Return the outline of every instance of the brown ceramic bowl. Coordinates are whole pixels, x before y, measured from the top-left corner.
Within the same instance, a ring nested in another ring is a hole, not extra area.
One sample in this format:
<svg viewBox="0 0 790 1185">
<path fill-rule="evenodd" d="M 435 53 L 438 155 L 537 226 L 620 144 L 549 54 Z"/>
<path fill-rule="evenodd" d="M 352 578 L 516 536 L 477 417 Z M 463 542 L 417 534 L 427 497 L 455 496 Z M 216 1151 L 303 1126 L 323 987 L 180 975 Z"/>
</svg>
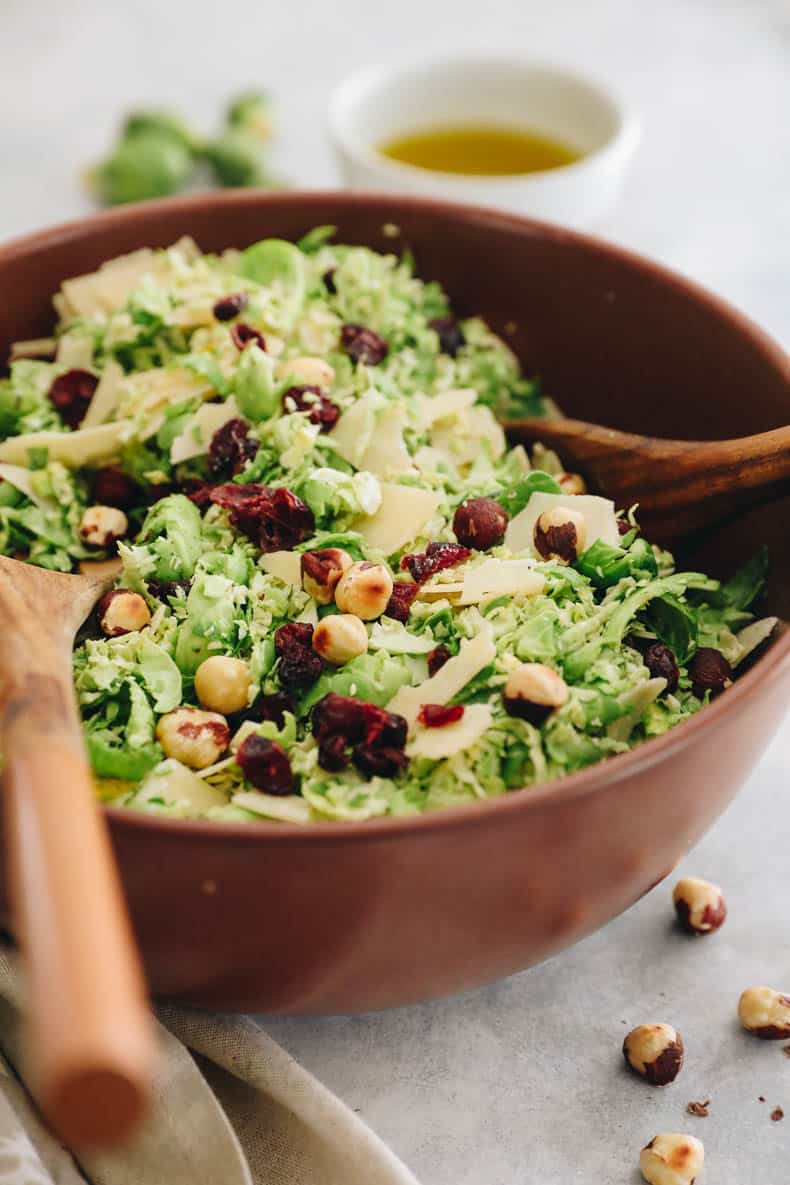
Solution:
<svg viewBox="0 0 790 1185">
<path fill-rule="evenodd" d="M 754 766 L 780 721 L 790 688 L 790 632 L 785 631 L 728 692 L 690 721 L 625 755 L 537 789 L 424 817 L 305 827 L 264 824 L 245 826 L 162 820 L 111 809 L 107 814 L 153 992 L 199 1005 L 280 1012 L 335 1012 L 387 1007 L 469 988 L 533 964 L 607 922 L 663 878 L 720 814 Z M 675 275 L 608 245 L 520 218 L 422 200 L 318 193 L 272 195 L 238 191 L 124 208 L 29 237 L 0 249 L 0 357 L 12 339 L 45 334 L 52 325 L 51 297 L 61 280 L 135 247 L 167 245 L 186 232 L 206 250 L 245 245 L 264 236 L 296 237 L 315 224 L 335 223 L 343 240 L 383 249 L 412 245 L 422 275 L 442 280 L 461 313 L 481 312 L 506 335 L 568 413 L 621 428 L 677 437 L 725 437 L 772 428 L 790 421 L 790 359 L 741 315 Z M 742 518 L 701 543 L 697 561 L 725 575 L 761 542 L 774 543 L 769 608 L 790 619 L 790 561 L 785 541 L 790 501 Z M 399 239 L 381 233 L 383 223 L 397 223 Z"/>
</svg>

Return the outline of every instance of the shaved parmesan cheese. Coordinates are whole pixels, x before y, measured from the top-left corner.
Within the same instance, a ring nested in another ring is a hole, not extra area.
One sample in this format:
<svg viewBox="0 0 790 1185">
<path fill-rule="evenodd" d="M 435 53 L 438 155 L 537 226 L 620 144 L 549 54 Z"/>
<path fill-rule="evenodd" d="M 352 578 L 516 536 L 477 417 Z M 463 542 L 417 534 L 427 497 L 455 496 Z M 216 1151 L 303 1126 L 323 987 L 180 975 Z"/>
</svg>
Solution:
<svg viewBox="0 0 790 1185">
<path fill-rule="evenodd" d="M 417 687 L 402 687 L 387 705 L 388 710 L 404 716 L 412 730 L 416 724 L 420 709 L 425 704 L 447 704 L 472 679 L 496 657 L 496 649 L 490 630 L 484 630 L 471 640 L 462 640 L 459 654 L 451 658 L 432 676 Z"/>
<path fill-rule="evenodd" d="M 572 495 L 537 492 L 532 494 L 525 507 L 509 522 L 504 539 L 505 546 L 515 552 L 534 548 L 534 530 L 536 521 L 543 512 L 558 506 L 581 512 L 584 516 L 586 525 L 585 547 L 589 547 L 598 539 L 612 546 L 618 546 L 620 538 L 616 520 L 614 503 L 604 498 L 592 495 Z"/>
<path fill-rule="evenodd" d="M 435 448 L 428 446 L 422 446 L 415 454 L 413 462 L 421 473 L 438 473 L 448 470 L 453 474 L 457 473 L 454 465 L 446 454 Z"/>
<path fill-rule="evenodd" d="M 34 488 L 34 476 L 31 470 L 21 466 L 6 464 L 0 464 L 0 479 L 7 482 L 21 492 L 35 504 L 43 508 L 51 506 L 53 500 L 42 497 Z"/>
<path fill-rule="evenodd" d="M 364 519 L 358 520 L 353 529 L 360 533 L 370 547 L 378 549 L 386 555 L 396 552 L 417 538 L 424 527 L 436 513 L 443 497 L 437 492 L 391 483 L 381 483 L 381 504 L 375 514 Z"/>
<path fill-rule="evenodd" d="M 0 443 L 0 461 L 22 466 L 27 463 L 29 450 L 47 448 L 50 461 L 57 460 L 70 467 L 77 468 L 116 456 L 131 426 L 130 420 L 121 420 L 91 428 L 70 432 L 41 431 L 10 438 Z"/>
<path fill-rule="evenodd" d="M 371 389 L 346 411 L 342 414 L 332 431 L 327 435 L 326 440 L 343 459 L 357 468 L 363 468 L 361 460 L 370 442 L 376 426 L 376 413 L 385 403 L 379 392 Z"/>
<path fill-rule="evenodd" d="M 379 416 L 368 445 L 360 459 L 359 468 L 380 477 L 384 477 L 403 472 L 415 473 L 416 471 L 403 441 L 403 431 L 405 420 L 405 409 L 396 405 L 389 405 Z"/>
<path fill-rule="evenodd" d="M 70 317 L 91 318 L 108 314 L 123 307 L 132 291 L 137 287 L 144 276 L 151 272 L 155 253 L 149 248 L 142 249 L 106 262 L 96 271 L 64 281 L 61 287 L 61 309 Z"/>
<path fill-rule="evenodd" d="M 16 341 L 10 345 L 9 363 L 23 359 L 33 359 L 37 358 L 48 359 L 55 354 L 57 344 L 54 338 L 41 338 Z"/>
<path fill-rule="evenodd" d="M 58 341 L 56 352 L 55 361 L 67 369 L 89 369 L 93 363 L 94 343 L 93 338 L 84 333 L 74 332 L 63 334 Z"/>
<path fill-rule="evenodd" d="M 536 595 L 542 592 L 545 586 L 545 580 L 542 574 L 534 570 L 533 560 L 505 560 L 489 558 L 479 565 L 465 572 L 461 595 L 459 603 L 465 605 L 476 603 L 486 598 L 518 593 L 529 595 Z"/>
<path fill-rule="evenodd" d="M 302 583 L 301 574 L 301 554 L 290 551 L 275 551 L 261 556 L 260 565 L 265 572 L 278 578 L 287 584 L 300 588 Z"/>
<path fill-rule="evenodd" d="M 122 391 L 121 385 L 124 375 L 122 367 L 116 361 L 112 360 L 107 363 L 91 400 L 86 414 L 82 422 L 82 428 L 88 428 L 93 427 L 110 419 L 118 406 Z"/>
<path fill-rule="evenodd" d="M 196 814 L 201 814 L 212 807 L 225 805 L 226 799 L 224 794 L 184 765 L 173 759 L 168 759 L 149 773 L 141 785 L 135 797 L 135 802 L 144 803 L 152 799 L 161 799 L 170 804 L 185 806 Z"/>
<path fill-rule="evenodd" d="M 471 389 L 455 389 L 442 392 L 431 398 L 426 398 L 423 405 L 423 423 L 426 428 L 441 420 L 455 418 L 476 403 L 477 396 L 476 391 Z"/>
<path fill-rule="evenodd" d="M 234 397 L 230 396 L 224 403 L 204 403 L 189 420 L 182 431 L 172 442 L 170 452 L 170 463 L 177 464 L 207 453 L 214 433 L 230 420 L 239 417 L 239 409 Z"/>
<path fill-rule="evenodd" d="M 492 710 L 488 704 L 472 704 L 465 706 L 463 716 L 457 721 L 437 728 L 421 727 L 414 737 L 407 745 L 405 751 L 408 757 L 423 757 L 435 760 L 446 758 L 468 749 L 479 741 L 492 723 Z"/>
<path fill-rule="evenodd" d="M 233 804 L 258 815 L 284 823 L 305 824 L 311 821 L 312 815 L 310 807 L 304 798 L 296 795 L 282 796 L 269 795 L 260 791 L 244 791 L 234 794 L 231 800 Z"/>
</svg>

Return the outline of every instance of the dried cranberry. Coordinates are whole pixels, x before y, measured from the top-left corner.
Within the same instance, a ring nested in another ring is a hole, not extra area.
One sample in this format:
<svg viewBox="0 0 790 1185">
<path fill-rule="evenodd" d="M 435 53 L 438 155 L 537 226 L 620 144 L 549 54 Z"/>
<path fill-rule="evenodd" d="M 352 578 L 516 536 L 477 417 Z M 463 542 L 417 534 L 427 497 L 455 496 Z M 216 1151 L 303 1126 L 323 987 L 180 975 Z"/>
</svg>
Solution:
<svg viewBox="0 0 790 1185">
<path fill-rule="evenodd" d="M 464 705 L 451 705 L 424 704 L 420 710 L 418 720 L 427 727 L 435 728 L 442 727 L 460 720 L 464 714 Z"/>
<path fill-rule="evenodd" d="M 359 324 L 348 323 L 342 326 L 341 335 L 342 346 L 350 357 L 357 363 L 363 362 L 369 365 L 379 365 L 388 354 L 388 344 L 381 336 L 374 331 Z"/>
<path fill-rule="evenodd" d="M 195 479 L 191 479 L 182 484 L 182 492 L 186 494 L 188 498 L 196 504 L 202 512 L 212 503 L 212 492 L 216 488 L 209 483 L 202 482 Z"/>
<path fill-rule="evenodd" d="M 408 765 L 408 759 L 402 750 L 397 748 L 379 747 L 365 743 L 356 746 L 353 751 L 353 761 L 356 767 L 363 773 L 368 776 L 394 777 Z"/>
<path fill-rule="evenodd" d="M 366 719 L 363 702 L 331 692 L 318 701 L 312 711 L 312 724 L 314 734 L 321 743 L 333 736 L 339 736 L 349 743 L 354 743 L 363 739 L 365 735 Z"/>
<path fill-rule="evenodd" d="M 290 696 L 282 693 L 270 693 L 261 695 L 254 705 L 255 713 L 262 722 L 273 722 L 278 729 L 282 729 L 285 723 L 285 712 L 295 714 L 295 705 Z"/>
<path fill-rule="evenodd" d="M 337 291 L 335 280 L 336 267 L 331 267 L 323 275 L 322 279 L 326 289 L 330 295 L 335 295 Z"/>
<path fill-rule="evenodd" d="M 328 432 L 336 423 L 340 415 L 340 407 L 323 394 L 321 388 L 317 386 L 307 386 L 293 386 L 287 389 L 282 397 L 282 403 L 283 411 L 287 413 L 296 411 L 309 413 L 308 418 L 310 423 L 320 425 L 321 432 Z"/>
<path fill-rule="evenodd" d="M 456 319 L 451 316 L 432 318 L 428 323 L 430 328 L 436 332 L 439 338 L 440 351 L 454 358 L 458 351 L 465 343 L 466 339 Z"/>
<path fill-rule="evenodd" d="M 312 647 L 313 627 L 310 623 L 298 622 L 292 622 L 279 627 L 275 632 L 274 636 L 275 650 L 278 655 L 283 655 L 299 648 L 308 648 Z"/>
<path fill-rule="evenodd" d="M 283 486 L 273 492 L 270 511 L 262 518 L 258 541 L 262 551 L 266 552 L 282 550 L 291 550 L 310 536 L 314 532 L 315 522 L 313 512 L 302 500 Z"/>
<path fill-rule="evenodd" d="M 346 739 L 342 735 L 338 734 L 329 737 L 319 743 L 318 763 L 324 769 L 331 772 L 337 772 L 345 768 L 349 762 Z"/>
<path fill-rule="evenodd" d="M 245 534 L 265 552 L 291 550 L 313 533 L 315 524 L 314 515 L 308 506 L 292 492 L 283 487 L 274 489 L 255 483 L 240 485 L 232 483 L 211 488 L 209 497 L 212 502 L 229 510 L 231 523 Z"/>
<path fill-rule="evenodd" d="M 480 550 L 487 550 L 500 543 L 504 537 L 509 519 L 508 514 L 498 502 L 488 497 L 481 497 L 468 500 L 458 506 L 453 517 L 453 530 L 459 542 L 464 546 Z"/>
<path fill-rule="evenodd" d="M 238 322 L 232 326 L 231 334 L 231 338 L 234 344 L 239 350 L 243 350 L 246 346 L 252 343 L 258 346 L 261 350 L 265 351 L 266 347 L 265 339 L 261 333 L 245 323 Z"/>
<path fill-rule="evenodd" d="M 624 536 L 630 532 L 633 528 L 631 524 L 626 520 L 619 518 L 616 521 L 619 535 Z"/>
<path fill-rule="evenodd" d="M 409 619 L 412 604 L 419 590 L 419 586 L 415 583 L 411 583 L 404 581 L 394 581 L 390 599 L 384 611 L 384 615 L 404 623 Z"/>
<path fill-rule="evenodd" d="M 425 553 L 420 553 L 404 556 L 401 561 L 401 567 L 408 570 L 416 582 L 420 584 L 426 581 L 439 571 L 456 565 L 467 559 L 471 554 L 471 549 L 456 543 L 431 542 L 427 547 Z"/>
<path fill-rule="evenodd" d="M 128 509 L 141 499 L 141 489 L 137 483 L 118 468 L 111 467 L 100 470 L 94 475 L 93 484 L 93 497 L 96 503 L 123 509 Z"/>
<path fill-rule="evenodd" d="M 440 644 L 427 655 L 428 672 L 430 676 L 434 675 L 451 657 L 451 653 L 445 645 Z"/>
<path fill-rule="evenodd" d="M 365 724 L 364 744 L 401 748 L 406 744 L 408 724 L 404 717 L 396 713 L 392 713 L 369 702 L 362 702 Z"/>
<path fill-rule="evenodd" d="M 258 789 L 270 794 L 280 796 L 293 794 L 295 786 L 295 778 L 286 752 L 277 742 L 252 733 L 243 740 L 236 753 L 236 761 L 243 773 L 246 780 Z"/>
<path fill-rule="evenodd" d="M 282 656 L 278 670 L 278 674 L 281 685 L 288 691 L 296 693 L 303 691 L 314 685 L 323 672 L 323 664 L 319 655 L 312 648 L 300 647 L 289 651 Z"/>
<path fill-rule="evenodd" d="M 666 680 L 665 692 L 669 694 L 674 693 L 678 687 L 679 675 L 678 665 L 674 652 L 663 643 L 657 642 L 650 645 L 645 652 L 643 658 L 644 663 L 653 678 L 660 677 Z"/>
<path fill-rule="evenodd" d="M 213 314 L 216 319 L 221 322 L 226 322 L 234 319 L 247 305 L 249 298 L 248 293 L 240 292 L 220 299 L 213 305 Z"/>
<path fill-rule="evenodd" d="M 214 475 L 231 476 L 239 473 L 256 454 L 259 446 L 257 441 L 249 437 L 249 426 L 243 418 L 236 417 L 227 421 L 213 433 L 209 448 L 209 469 Z"/>
<path fill-rule="evenodd" d="M 93 373 L 82 369 L 71 369 L 55 378 L 49 389 L 49 399 L 65 423 L 72 429 L 78 428 L 86 414 L 99 380 Z"/>
<path fill-rule="evenodd" d="M 702 699 L 706 691 L 710 691 L 711 696 L 715 696 L 732 684 L 733 678 L 732 666 L 721 652 L 713 648 L 704 647 L 697 650 L 688 667 L 688 673 L 691 680 L 693 693 L 697 698 Z"/>
</svg>

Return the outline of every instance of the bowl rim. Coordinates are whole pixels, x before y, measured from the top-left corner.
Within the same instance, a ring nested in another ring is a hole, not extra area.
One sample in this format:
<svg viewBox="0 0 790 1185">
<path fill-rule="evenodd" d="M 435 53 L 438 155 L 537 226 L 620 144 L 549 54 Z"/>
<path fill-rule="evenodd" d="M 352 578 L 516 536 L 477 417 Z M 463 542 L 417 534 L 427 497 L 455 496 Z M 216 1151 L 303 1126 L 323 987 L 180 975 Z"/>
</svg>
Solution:
<svg viewBox="0 0 790 1185">
<path fill-rule="evenodd" d="M 378 172 L 384 185 L 387 179 L 424 184 L 433 179 L 455 192 L 461 201 L 465 194 L 479 191 L 481 184 L 497 187 L 504 194 L 527 186 L 536 187 L 551 179 L 558 185 L 565 179 L 582 180 L 604 160 L 623 154 L 630 158 L 642 139 L 640 119 L 614 88 L 600 77 L 569 64 L 515 50 L 490 49 L 438 52 L 388 63 L 372 63 L 347 76 L 334 89 L 329 98 L 327 126 L 336 150 L 352 159 L 357 165 Z M 602 143 L 563 165 L 517 174 L 464 174 L 420 167 L 388 157 L 371 142 L 358 135 L 353 127 L 350 112 L 364 101 L 371 89 L 387 83 L 406 80 L 411 71 L 427 71 L 435 67 L 460 66 L 471 64 L 493 67 L 504 64 L 519 69 L 524 73 L 538 72 L 583 85 L 593 94 L 600 107 L 608 109 L 613 127 Z"/>
<path fill-rule="evenodd" d="M 628 751 L 568 775 L 497 797 L 418 814 L 356 821 L 295 824 L 267 821 L 236 823 L 162 817 L 104 804 L 103 810 L 114 829 L 165 834 L 176 840 L 210 839 L 241 846 L 274 841 L 290 844 L 330 845 L 369 840 L 386 843 L 405 836 L 429 838 L 438 832 L 495 825 L 503 818 L 545 806 L 559 806 L 593 794 L 605 785 L 620 782 L 681 752 L 703 731 L 737 714 L 742 701 L 775 684 L 790 671 L 790 629 L 785 629 L 729 690 L 686 721 Z M 750 339 L 771 364 L 790 379 L 790 355 L 770 335 L 732 305 L 695 282 L 646 257 L 598 237 L 526 216 L 436 198 L 405 195 L 354 193 L 342 190 L 299 190 L 274 192 L 238 189 L 160 199 L 102 211 L 29 233 L 0 244 L 0 264 L 113 225 L 138 226 L 143 234 L 148 221 L 162 212 L 188 214 L 208 207 L 223 210 L 287 203 L 304 209 L 307 221 L 312 207 L 320 209 L 329 201 L 352 210 L 361 207 L 381 212 L 382 225 L 393 222 L 396 209 L 438 213 L 462 227 L 466 221 L 570 244 L 620 262 L 637 273 L 684 292 L 730 323 L 734 331 Z"/>
</svg>

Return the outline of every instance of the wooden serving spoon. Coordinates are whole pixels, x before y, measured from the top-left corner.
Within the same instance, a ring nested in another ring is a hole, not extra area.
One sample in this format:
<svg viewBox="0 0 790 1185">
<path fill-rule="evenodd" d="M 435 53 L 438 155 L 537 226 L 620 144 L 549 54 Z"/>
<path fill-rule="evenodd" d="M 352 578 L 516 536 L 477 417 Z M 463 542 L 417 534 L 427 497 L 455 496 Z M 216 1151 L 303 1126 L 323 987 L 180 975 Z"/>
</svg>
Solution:
<svg viewBox="0 0 790 1185">
<path fill-rule="evenodd" d="M 26 1014 L 24 1042 L 26 1082 L 54 1130 L 69 1147 L 117 1146 L 131 1134 L 145 1110 L 157 1055 L 143 979 L 106 830 L 95 799 L 72 682 L 71 655 L 74 634 L 112 580 L 112 574 L 69 577 L 0 556 L 0 750 L 3 756 L 4 825 L 12 925 L 21 950 L 25 975 Z"/>
<path fill-rule="evenodd" d="M 663 439 L 623 432 L 573 419 L 531 419 L 509 421 L 504 426 L 512 443 L 542 443 L 557 450 L 568 468 L 577 469 L 622 509 L 639 503 L 639 520 L 647 535 L 660 541 L 673 541 L 720 523 L 746 508 L 790 493 L 790 426 L 743 438 L 718 441 L 694 441 Z"/>
</svg>

